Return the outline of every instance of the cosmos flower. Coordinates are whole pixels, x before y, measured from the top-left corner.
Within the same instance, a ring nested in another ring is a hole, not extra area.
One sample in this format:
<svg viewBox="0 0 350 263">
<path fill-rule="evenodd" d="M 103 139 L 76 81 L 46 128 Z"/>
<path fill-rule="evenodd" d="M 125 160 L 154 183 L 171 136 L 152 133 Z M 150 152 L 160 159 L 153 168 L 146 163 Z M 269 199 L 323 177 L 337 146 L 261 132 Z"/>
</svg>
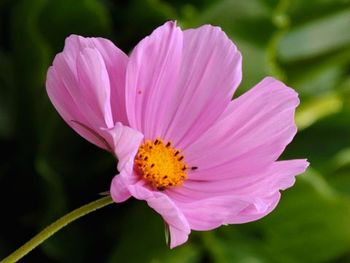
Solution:
<svg viewBox="0 0 350 263">
<path fill-rule="evenodd" d="M 113 153 L 118 160 L 118 173 L 112 181 L 110 191 L 114 202 L 123 202 L 132 196 L 147 202 L 149 206 L 159 213 L 167 224 L 170 232 L 170 244 L 172 248 L 186 242 L 191 230 L 210 230 L 225 224 L 237 224 L 253 221 L 265 216 L 275 208 L 280 198 L 280 191 L 293 185 L 296 175 L 304 172 L 308 165 L 306 160 L 277 160 L 296 133 L 294 118 L 295 109 L 299 103 L 298 93 L 272 77 L 267 77 L 243 95 L 235 99 L 231 99 L 242 78 L 241 54 L 233 43 L 220 28 L 206 25 L 196 29 L 181 30 L 174 22 L 167 22 L 141 41 L 128 56 L 107 39 L 99 38 L 88 38 L 72 35 L 66 39 L 64 50 L 56 56 L 47 76 L 47 92 L 52 102 L 62 117 L 73 129 L 90 142 Z"/>
</svg>

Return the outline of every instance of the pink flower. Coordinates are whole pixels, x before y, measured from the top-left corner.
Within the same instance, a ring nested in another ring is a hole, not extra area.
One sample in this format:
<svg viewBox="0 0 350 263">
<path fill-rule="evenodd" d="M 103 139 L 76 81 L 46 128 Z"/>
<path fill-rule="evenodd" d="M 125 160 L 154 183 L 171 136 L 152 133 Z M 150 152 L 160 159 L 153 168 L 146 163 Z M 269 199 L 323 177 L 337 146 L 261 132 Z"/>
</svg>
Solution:
<svg viewBox="0 0 350 263">
<path fill-rule="evenodd" d="M 168 22 L 140 42 L 128 57 L 108 40 L 100 38 L 85 38 L 73 35 L 67 38 L 63 52 L 56 56 L 47 76 L 47 91 L 52 102 L 65 121 L 82 136 L 96 145 L 112 152 L 118 159 L 119 174 L 112 181 L 110 192 L 115 202 L 123 202 L 131 196 L 144 201 L 164 218 L 169 228 L 172 248 L 186 242 L 191 230 L 210 230 L 225 224 L 237 224 L 253 221 L 265 216 L 275 208 L 280 198 L 280 191 L 292 186 L 296 175 L 304 172 L 308 165 L 306 160 L 276 161 L 297 132 L 294 120 L 295 109 L 299 103 L 298 93 L 272 77 L 267 77 L 243 95 L 231 101 L 231 97 L 241 81 L 241 55 L 235 46 L 220 28 L 206 25 L 196 29 L 182 30 L 173 22 Z"/>
</svg>

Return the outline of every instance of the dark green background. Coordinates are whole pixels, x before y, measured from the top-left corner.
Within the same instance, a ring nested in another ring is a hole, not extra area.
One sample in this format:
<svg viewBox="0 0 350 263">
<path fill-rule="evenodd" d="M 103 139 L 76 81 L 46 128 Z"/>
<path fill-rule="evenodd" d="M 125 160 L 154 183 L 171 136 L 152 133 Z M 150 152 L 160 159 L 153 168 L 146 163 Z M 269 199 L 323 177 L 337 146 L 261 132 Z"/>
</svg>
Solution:
<svg viewBox="0 0 350 263">
<path fill-rule="evenodd" d="M 22 262 L 198 262 L 277 263 L 350 262 L 350 46 L 350 1 L 346 0 L 215 0 L 168 1 L 152 0 L 114 1 L 80 0 L 32 0 L 22 1 L 0 0 L 0 219 L 0 258 L 5 256 L 55 219 L 78 206 L 98 198 L 98 193 L 106 191 L 115 172 L 115 161 L 110 155 L 82 139 L 63 122 L 49 102 L 44 87 L 46 71 L 56 53 L 62 50 L 65 37 L 72 33 L 88 36 L 100 36 L 109 38 L 127 53 L 135 44 L 166 20 L 176 19 L 183 28 L 194 27 L 207 23 L 221 26 L 243 53 L 244 76 L 239 94 L 267 75 L 278 77 L 298 91 L 302 102 L 296 117 L 300 131 L 282 158 L 308 158 L 312 167 L 297 180 L 296 186 L 284 192 L 281 202 L 277 209 L 263 220 L 243 225 L 224 226 L 215 231 L 192 233 L 188 243 L 171 251 L 165 245 L 163 224 L 159 216 L 143 203 L 133 200 L 105 208 L 70 225 L 27 256 Z"/>
</svg>

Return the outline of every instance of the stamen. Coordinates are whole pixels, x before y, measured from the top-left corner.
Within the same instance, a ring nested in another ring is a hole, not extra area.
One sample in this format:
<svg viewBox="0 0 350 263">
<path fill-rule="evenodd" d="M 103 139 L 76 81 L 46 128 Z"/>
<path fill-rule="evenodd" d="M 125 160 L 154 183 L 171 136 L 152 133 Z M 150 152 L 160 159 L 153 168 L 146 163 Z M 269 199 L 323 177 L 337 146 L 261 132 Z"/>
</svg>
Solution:
<svg viewBox="0 0 350 263">
<path fill-rule="evenodd" d="M 141 145 L 135 158 L 135 170 L 153 187 L 161 191 L 162 191 L 169 187 L 173 187 L 182 185 L 183 181 L 187 179 L 187 172 L 189 168 L 184 162 L 184 155 L 179 156 L 180 150 L 172 147 L 172 143 L 169 141 L 165 143 L 162 139 L 156 138 L 154 141 L 148 140 Z"/>
</svg>

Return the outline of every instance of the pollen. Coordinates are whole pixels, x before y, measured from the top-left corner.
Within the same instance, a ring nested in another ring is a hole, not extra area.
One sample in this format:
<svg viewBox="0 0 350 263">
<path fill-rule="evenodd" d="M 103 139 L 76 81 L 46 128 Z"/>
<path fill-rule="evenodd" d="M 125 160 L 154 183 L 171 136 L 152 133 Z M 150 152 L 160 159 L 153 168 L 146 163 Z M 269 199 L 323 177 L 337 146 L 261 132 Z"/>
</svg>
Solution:
<svg viewBox="0 0 350 263">
<path fill-rule="evenodd" d="M 172 187 L 181 186 L 187 178 L 187 172 L 189 168 L 184 161 L 184 156 L 182 155 L 180 150 L 173 147 L 171 142 L 164 142 L 162 139 L 158 138 L 154 140 L 147 140 L 141 145 L 135 158 L 135 170 L 153 187 L 159 190 L 164 190 L 167 188 Z"/>
</svg>

